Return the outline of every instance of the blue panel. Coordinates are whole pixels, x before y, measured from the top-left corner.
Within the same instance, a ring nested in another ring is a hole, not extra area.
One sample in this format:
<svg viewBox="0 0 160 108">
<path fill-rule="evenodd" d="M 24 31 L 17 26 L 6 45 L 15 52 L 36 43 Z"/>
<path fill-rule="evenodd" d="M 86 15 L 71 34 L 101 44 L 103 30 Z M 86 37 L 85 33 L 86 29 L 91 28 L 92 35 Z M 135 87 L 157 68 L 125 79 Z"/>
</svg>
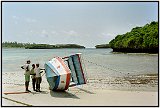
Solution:
<svg viewBox="0 0 160 108">
<path fill-rule="evenodd" d="M 60 82 L 60 76 L 57 76 L 56 79 L 55 83 L 55 87 L 52 89 L 55 90 L 57 89 Z"/>
<path fill-rule="evenodd" d="M 47 62 L 46 65 L 48 65 L 55 73 L 55 74 L 59 76 L 59 74 L 57 70 L 55 68 L 51 63 Z"/>
<path fill-rule="evenodd" d="M 77 84 L 84 84 L 85 82 L 83 77 L 82 72 L 80 65 L 80 63 L 78 59 L 78 57 L 79 56 L 75 55 L 71 57 L 73 57 L 73 62 L 75 67 L 75 71 L 77 74 L 77 78 L 79 83 Z"/>
<path fill-rule="evenodd" d="M 52 90 L 56 90 L 58 87 L 60 79 L 60 77 L 56 76 L 52 77 L 47 77 L 47 80 L 51 89 Z"/>
<path fill-rule="evenodd" d="M 47 80 L 51 89 L 52 91 L 55 86 L 55 84 L 54 77 L 47 77 Z"/>
<path fill-rule="evenodd" d="M 78 81 L 76 74 L 74 65 L 72 59 L 72 57 L 69 57 L 68 61 L 71 72 L 71 75 L 74 83 L 78 84 L 78 82 L 77 79 Z"/>
<path fill-rule="evenodd" d="M 85 80 L 82 73 L 83 73 L 83 70 L 81 70 L 81 66 L 79 65 L 81 65 L 79 61 L 78 55 L 73 55 L 69 57 L 68 61 L 71 72 L 71 74 L 73 78 L 74 83 L 79 84 L 77 85 L 85 84 Z"/>
<path fill-rule="evenodd" d="M 45 64 L 45 68 L 47 80 L 51 89 L 54 90 L 56 90 L 58 87 L 60 79 L 60 77 L 57 71 L 55 71 L 55 67 L 50 63 L 49 62 Z"/>
<path fill-rule="evenodd" d="M 55 73 L 54 71 L 53 73 L 53 71 L 46 63 L 44 67 L 45 67 L 46 75 L 46 77 L 50 77 L 57 76 Z"/>
</svg>

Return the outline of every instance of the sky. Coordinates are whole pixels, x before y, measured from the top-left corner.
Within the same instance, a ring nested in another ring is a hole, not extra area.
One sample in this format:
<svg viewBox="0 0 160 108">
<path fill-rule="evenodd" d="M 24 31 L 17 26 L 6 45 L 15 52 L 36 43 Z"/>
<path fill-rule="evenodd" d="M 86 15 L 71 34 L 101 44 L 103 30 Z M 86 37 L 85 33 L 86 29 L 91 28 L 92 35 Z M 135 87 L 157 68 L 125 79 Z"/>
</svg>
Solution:
<svg viewBox="0 0 160 108">
<path fill-rule="evenodd" d="M 77 44 L 82 45 L 88 48 L 92 48 L 98 44 L 107 44 L 118 35 L 131 31 L 131 29 L 137 26 L 143 26 L 148 23 L 152 21 L 158 21 L 158 2 L 2 2 L 2 42 L 9 41 L 15 41 L 25 43 L 32 43 L 55 44 Z"/>
</svg>

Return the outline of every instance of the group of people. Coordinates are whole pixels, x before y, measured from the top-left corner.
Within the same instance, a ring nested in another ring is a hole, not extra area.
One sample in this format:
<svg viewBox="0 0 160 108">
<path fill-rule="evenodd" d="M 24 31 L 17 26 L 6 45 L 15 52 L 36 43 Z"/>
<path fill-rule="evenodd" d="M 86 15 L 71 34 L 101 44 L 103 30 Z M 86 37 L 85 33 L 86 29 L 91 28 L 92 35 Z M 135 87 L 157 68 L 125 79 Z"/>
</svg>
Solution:
<svg viewBox="0 0 160 108">
<path fill-rule="evenodd" d="M 26 64 L 20 67 L 25 70 L 25 74 L 24 72 L 25 78 L 25 84 L 26 92 L 32 92 L 28 89 L 30 80 L 30 76 L 31 74 L 32 81 L 33 91 L 40 92 L 41 92 L 40 89 L 40 84 L 42 80 L 41 73 L 44 71 L 40 71 L 44 69 L 40 69 L 39 64 L 32 64 L 32 68 L 30 65 L 31 61 L 29 60 L 27 60 Z"/>
</svg>

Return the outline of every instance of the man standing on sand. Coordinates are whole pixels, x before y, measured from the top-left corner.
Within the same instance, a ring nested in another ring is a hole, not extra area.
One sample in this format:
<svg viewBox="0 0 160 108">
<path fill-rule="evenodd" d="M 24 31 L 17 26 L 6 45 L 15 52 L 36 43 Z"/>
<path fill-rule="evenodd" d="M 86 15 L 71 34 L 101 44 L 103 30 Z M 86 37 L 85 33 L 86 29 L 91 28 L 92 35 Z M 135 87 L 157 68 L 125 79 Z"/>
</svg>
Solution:
<svg viewBox="0 0 160 108">
<path fill-rule="evenodd" d="M 36 92 L 41 92 L 40 89 L 40 84 L 42 80 L 41 73 L 44 72 L 39 70 L 43 70 L 39 68 L 39 64 L 36 64 L 35 72 L 36 74 Z"/>
<path fill-rule="evenodd" d="M 33 75 L 31 76 L 32 80 L 33 91 L 36 91 L 35 87 L 36 83 L 36 81 L 35 74 L 36 76 L 35 69 L 35 64 L 32 64 L 32 67 L 30 75 Z"/>
<path fill-rule="evenodd" d="M 27 63 L 23 66 L 20 67 L 25 70 L 25 74 L 24 72 L 25 78 L 25 84 L 26 92 L 32 92 L 27 88 L 29 87 L 30 77 L 30 66 L 28 65 L 32 62 L 29 60 L 27 60 Z"/>
</svg>

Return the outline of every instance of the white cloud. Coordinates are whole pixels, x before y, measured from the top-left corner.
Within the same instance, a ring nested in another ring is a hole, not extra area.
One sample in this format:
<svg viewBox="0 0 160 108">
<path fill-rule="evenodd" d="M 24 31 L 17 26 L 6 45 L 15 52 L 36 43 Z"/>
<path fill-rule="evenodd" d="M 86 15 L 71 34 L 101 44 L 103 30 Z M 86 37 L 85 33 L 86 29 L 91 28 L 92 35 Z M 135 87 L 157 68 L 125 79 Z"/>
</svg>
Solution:
<svg viewBox="0 0 160 108">
<path fill-rule="evenodd" d="M 68 32 L 70 35 L 76 35 L 78 33 L 72 30 Z"/>
<path fill-rule="evenodd" d="M 55 31 L 51 31 L 51 34 L 56 35 L 59 33 Z"/>
<path fill-rule="evenodd" d="M 14 16 L 11 17 L 16 20 L 21 19 L 19 17 L 14 15 Z"/>
<path fill-rule="evenodd" d="M 105 39 L 107 43 L 108 42 L 113 39 L 115 39 L 113 38 L 117 35 L 113 33 L 101 33 L 101 36 L 103 37 L 101 37 L 104 41 Z"/>
<path fill-rule="evenodd" d="M 30 30 L 30 33 L 33 33 L 33 30 Z"/>
<path fill-rule="evenodd" d="M 35 19 L 30 18 L 26 18 L 25 21 L 29 23 L 34 23 L 38 21 Z"/>
<path fill-rule="evenodd" d="M 18 21 L 14 21 L 15 24 L 18 24 Z"/>
<path fill-rule="evenodd" d="M 117 35 L 113 33 L 101 33 L 102 36 L 109 37 L 115 37 Z"/>
<path fill-rule="evenodd" d="M 76 31 L 72 30 L 68 31 L 64 31 L 62 32 L 68 35 L 73 36 L 74 36 L 78 34 Z"/>
<path fill-rule="evenodd" d="M 21 19 L 17 16 L 14 15 L 12 16 L 14 24 L 18 24 L 18 20 Z"/>
<path fill-rule="evenodd" d="M 45 34 L 47 33 L 46 30 L 41 30 L 43 31 L 40 33 Z"/>
<path fill-rule="evenodd" d="M 135 23 L 129 23 L 128 25 L 131 29 L 135 27 L 142 27 L 143 25 Z"/>
<path fill-rule="evenodd" d="M 28 23 L 33 23 L 37 22 L 37 20 L 32 18 L 26 17 L 22 17 L 14 15 L 11 17 L 16 21 L 24 21 Z"/>
<path fill-rule="evenodd" d="M 49 37 L 48 33 L 45 29 L 41 31 L 41 36 L 44 37 Z"/>
</svg>

